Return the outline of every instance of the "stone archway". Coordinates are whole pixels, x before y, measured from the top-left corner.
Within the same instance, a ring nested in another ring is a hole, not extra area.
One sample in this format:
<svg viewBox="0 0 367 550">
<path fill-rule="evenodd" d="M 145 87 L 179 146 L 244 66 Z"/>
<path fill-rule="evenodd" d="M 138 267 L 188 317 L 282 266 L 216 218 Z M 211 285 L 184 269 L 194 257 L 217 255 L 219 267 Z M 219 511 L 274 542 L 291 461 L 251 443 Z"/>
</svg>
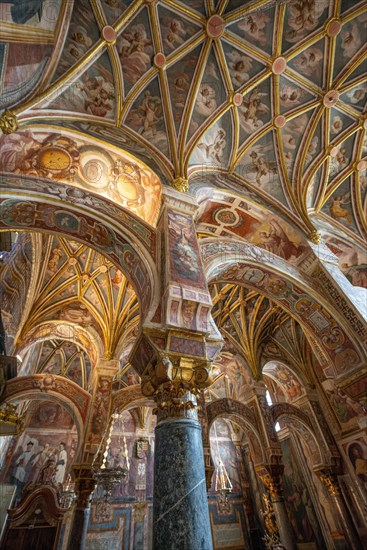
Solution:
<svg viewBox="0 0 367 550">
<path fill-rule="evenodd" d="M 217 282 L 241 285 L 254 290 L 268 297 L 295 318 L 305 330 L 317 343 L 314 350 L 321 365 L 325 368 L 335 368 L 336 374 L 341 374 L 349 368 L 356 368 L 365 364 L 366 353 L 363 347 L 364 341 L 362 337 L 359 342 L 346 329 L 340 314 L 328 304 L 315 286 L 314 281 L 276 256 L 255 246 L 240 242 L 206 239 L 201 242 L 201 251 L 208 282 Z M 335 346 L 335 338 L 339 344 Z"/>
<path fill-rule="evenodd" d="M 315 427 L 310 419 L 310 417 L 295 406 L 288 403 L 278 403 L 271 406 L 270 409 L 274 426 L 279 420 L 283 419 L 289 425 L 294 427 L 294 428 L 305 443 L 309 450 L 313 468 L 331 464 L 330 463 L 330 458 L 325 450 L 325 447 L 319 443 Z M 304 437 L 306 433 L 308 437 Z"/>
<path fill-rule="evenodd" d="M 208 429 L 206 432 L 203 442 L 204 446 L 210 447 L 210 443 L 209 434 L 211 426 L 217 418 L 221 417 L 233 419 L 238 424 L 247 431 L 249 430 L 253 436 L 250 441 L 254 464 L 262 464 L 266 462 L 266 459 L 264 451 L 264 443 L 256 425 L 256 417 L 251 409 L 238 401 L 227 398 L 223 398 L 212 402 L 206 406 L 206 411 L 208 423 Z"/>
<path fill-rule="evenodd" d="M 118 208 L 110 201 L 99 196 L 79 190 L 76 196 L 74 187 L 43 180 L 29 176 L 25 177 L 9 175 L 2 182 L 3 191 L 0 204 L 0 230 L 29 231 L 37 231 L 56 234 L 79 241 L 103 254 L 124 273 L 133 286 L 144 311 L 148 312 L 156 307 L 159 297 L 158 273 L 156 267 L 157 252 L 156 247 L 156 230 L 126 209 Z"/>
</svg>

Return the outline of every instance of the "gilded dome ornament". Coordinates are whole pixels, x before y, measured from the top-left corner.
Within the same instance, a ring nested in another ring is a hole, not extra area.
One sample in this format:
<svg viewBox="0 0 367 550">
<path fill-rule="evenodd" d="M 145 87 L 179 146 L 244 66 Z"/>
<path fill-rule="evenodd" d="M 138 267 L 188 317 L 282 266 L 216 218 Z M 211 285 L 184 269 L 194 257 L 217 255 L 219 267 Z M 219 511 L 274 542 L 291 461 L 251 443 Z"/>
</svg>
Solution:
<svg viewBox="0 0 367 550">
<path fill-rule="evenodd" d="M 2 114 L 0 118 L 0 129 L 1 129 L 3 133 L 8 135 L 12 133 L 16 132 L 19 126 L 16 115 L 13 111 L 6 109 Z"/>
<path fill-rule="evenodd" d="M 308 236 L 309 240 L 311 240 L 312 243 L 316 244 L 320 244 L 321 240 L 321 236 L 319 232 L 315 229 L 313 231 L 312 230 Z"/>
</svg>

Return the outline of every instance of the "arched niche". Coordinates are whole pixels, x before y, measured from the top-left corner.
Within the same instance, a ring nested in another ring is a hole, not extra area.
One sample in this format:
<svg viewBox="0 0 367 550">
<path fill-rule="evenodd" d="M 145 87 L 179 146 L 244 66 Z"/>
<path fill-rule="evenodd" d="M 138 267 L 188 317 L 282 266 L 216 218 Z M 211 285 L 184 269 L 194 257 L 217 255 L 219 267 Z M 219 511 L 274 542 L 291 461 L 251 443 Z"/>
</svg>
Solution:
<svg viewBox="0 0 367 550">
<path fill-rule="evenodd" d="M 87 390 L 92 369 L 90 358 L 86 350 L 78 344 L 79 337 L 76 341 L 70 338 L 69 340 L 59 338 L 55 339 L 47 338 L 33 343 L 29 348 L 29 352 L 22 364 L 22 368 L 18 374 L 23 376 L 33 374 L 48 374 L 61 376 L 74 382 L 84 389 Z M 25 364 L 23 371 L 23 363 Z"/>
<path fill-rule="evenodd" d="M 79 325 L 65 321 L 51 321 L 44 322 L 29 330 L 24 334 L 22 340 L 18 345 L 16 349 L 16 353 L 24 357 L 34 345 L 38 344 L 47 340 L 63 340 L 76 343 L 79 346 L 88 354 L 92 367 L 94 367 L 98 358 L 103 355 L 103 347 L 98 334 L 91 334 L 91 331 Z"/>
</svg>

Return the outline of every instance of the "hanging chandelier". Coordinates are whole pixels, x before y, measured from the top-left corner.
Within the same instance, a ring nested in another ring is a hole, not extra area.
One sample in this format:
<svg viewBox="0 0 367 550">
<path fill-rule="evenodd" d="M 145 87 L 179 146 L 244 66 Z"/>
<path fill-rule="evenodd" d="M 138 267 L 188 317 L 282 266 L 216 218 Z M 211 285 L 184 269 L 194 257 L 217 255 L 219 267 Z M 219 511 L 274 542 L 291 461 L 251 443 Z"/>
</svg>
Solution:
<svg viewBox="0 0 367 550">
<path fill-rule="evenodd" d="M 214 424 L 215 434 L 218 459 L 215 470 L 215 491 L 219 493 L 218 506 L 219 510 L 224 513 L 230 511 L 230 506 L 228 496 L 229 493 L 232 492 L 233 487 L 230 479 L 224 464 L 221 458 L 218 441 L 217 431 L 215 423 Z"/>
<path fill-rule="evenodd" d="M 102 463 L 99 467 L 94 469 L 94 477 L 97 483 L 97 487 L 101 487 L 103 491 L 102 497 L 97 500 L 97 504 L 102 501 L 104 505 L 108 504 L 114 488 L 126 478 L 129 470 L 129 463 L 126 440 L 125 435 L 123 438 L 124 450 L 124 454 L 126 461 L 126 469 L 119 465 L 116 467 L 108 465 L 108 459 L 112 437 L 112 433 L 115 426 L 116 421 L 120 419 L 120 414 L 115 412 L 112 416 L 112 421 L 108 432 L 107 439 L 102 438 L 101 445 L 106 441 L 106 446 L 103 455 Z M 99 451 L 96 456 L 99 456 Z"/>
<path fill-rule="evenodd" d="M 227 496 L 231 492 L 233 487 L 226 469 L 224 464 L 220 457 L 219 459 L 215 473 L 215 490 L 223 496 Z"/>
</svg>

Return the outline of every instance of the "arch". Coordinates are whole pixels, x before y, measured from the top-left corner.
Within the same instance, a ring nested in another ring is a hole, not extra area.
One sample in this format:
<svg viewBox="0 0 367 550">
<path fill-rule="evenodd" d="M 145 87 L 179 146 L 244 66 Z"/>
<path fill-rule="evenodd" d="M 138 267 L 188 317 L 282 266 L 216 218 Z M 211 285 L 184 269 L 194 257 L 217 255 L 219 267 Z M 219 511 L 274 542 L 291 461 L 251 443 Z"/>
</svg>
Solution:
<svg viewBox="0 0 367 550">
<path fill-rule="evenodd" d="M 255 415 L 250 408 L 238 401 L 227 398 L 221 398 L 206 405 L 206 410 L 208 422 L 208 430 L 206 430 L 205 439 L 203 442 L 204 446 L 210 447 L 210 443 L 209 434 L 211 426 L 218 417 L 233 417 L 242 428 L 249 430 L 255 438 L 256 445 L 254 445 L 254 441 L 252 439 L 250 442 L 255 465 L 266 462 L 262 440 L 257 428 Z"/>
<path fill-rule="evenodd" d="M 330 461 L 324 450 L 320 444 L 313 425 L 308 415 L 303 412 L 295 406 L 288 403 L 279 403 L 271 406 L 270 409 L 274 426 L 281 418 L 294 427 L 309 449 L 313 468 L 328 464 Z M 313 451 L 310 444 L 300 432 L 299 427 L 299 423 L 303 426 L 312 439 L 313 444 L 317 451 L 318 452 Z"/>
<path fill-rule="evenodd" d="M 297 320 L 316 341 L 319 347 L 318 358 L 323 368 L 335 366 L 336 375 L 341 374 L 349 368 L 356 368 L 365 364 L 366 352 L 362 348 L 363 338 L 358 342 L 344 329 L 343 320 L 335 309 L 331 308 L 319 293 L 313 280 L 276 256 L 253 245 L 232 240 L 222 240 L 204 239 L 201 243 L 201 250 L 204 267 L 208 282 L 221 282 L 246 286 L 266 296 L 279 305 Z"/>
<path fill-rule="evenodd" d="M 53 339 L 58 340 L 70 341 L 80 346 L 88 354 L 92 369 L 94 367 L 99 357 L 103 356 L 103 347 L 98 334 L 94 340 L 90 332 L 80 325 L 65 321 L 53 321 L 49 320 L 38 325 L 33 328 L 26 333 L 19 344 L 16 349 L 16 353 L 25 353 L 33 346 L 38 343 Z"/>
<path fill-rule="evenodd" d="M 123 388 L 119 390 L 113 395 L 112 399 L 112 403 L 111 410 L 114 411 L 118 410 L 118 411 L 122 412 L 138 405 L 140 402 L 152 404 L 153 407 L 154 402 L 143 395 L 140 384 L 137 384 L 133 386 L 128 386 Z"/>
<path fill-rule="evenodd" d="M 74 187 L 32 177 L 8 175 L 2 181 L 2 195 L 0 203 L 0 230 L 37 231 L 61 235 L 81 242 L 103 254 L 126 275 L 133 287 L 144 311 L 157 308 L 159 297 L 159 288 L 156 264 L 157 253 L 156 246 L 156 231 L 143 221 L 129 211 L 100 196 L 78 189 L 76 195 Z"/>
<path fill-rule="evenodd" d="M 13 402 L 11 401 L 36 399 L 39 400 L 53 400 L 63 405 L 75 420 L 78 436 L 78 448 L 76 454 L 76 461 L 80 453 L 83 440 L 84 429 L 87 418 L 91 398 L 90 394 L 81 388 L 75 383 L 67 379 L 57 375 L 43 374 L 36 374 L 34 375 L 14 378 L 7 383 L 2 397 L 2 401 Z"/>
<path fill-rule="evenodd" d="M 282 390 L 286 395 L 289 400 L 297 399 L 305 395 L 307 386 L 308 384 L 303 373 L 300 373 L 293 368 L 289 366 L 283 361 L 276 359 L 271 359 L 266 362 L 262 368 L 262 373 L 275 382 Z M 281 371 L 283 371 L 283 376 L 281 375 Z"/>
</svg>

